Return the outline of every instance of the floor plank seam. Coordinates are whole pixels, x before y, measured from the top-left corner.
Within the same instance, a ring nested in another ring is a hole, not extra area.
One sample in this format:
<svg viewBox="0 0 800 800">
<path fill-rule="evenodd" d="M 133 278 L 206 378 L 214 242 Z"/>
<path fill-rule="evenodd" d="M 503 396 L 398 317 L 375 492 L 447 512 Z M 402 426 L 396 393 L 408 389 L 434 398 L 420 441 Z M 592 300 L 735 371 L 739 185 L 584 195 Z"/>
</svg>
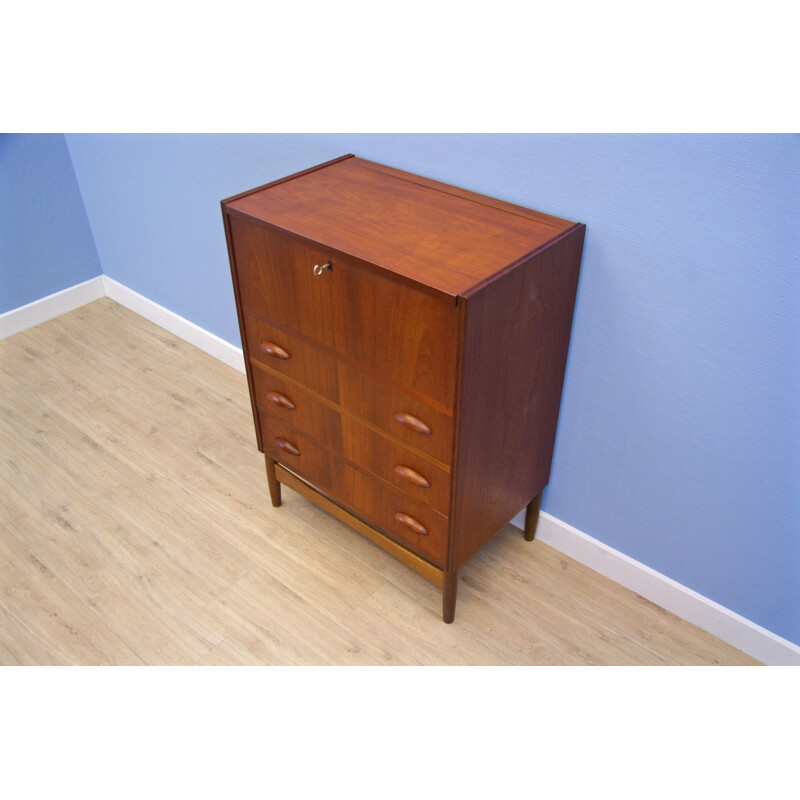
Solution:
<svg viewBox="0 0 800 800">
<path fill-rule="evenodd" d="M 201 610 L 206 611 L 209 605 L 219 601 L 226 595 L 230 593 L 240 582 L 244 580 L 260 567 L 254 562 L 250 569 L 238 577 L 223 589 L 200 606 Z M 230 635 L 228 632 L 222 641 Z M 216 647 L 219 643 L 213 646 Z"/>
</svg>

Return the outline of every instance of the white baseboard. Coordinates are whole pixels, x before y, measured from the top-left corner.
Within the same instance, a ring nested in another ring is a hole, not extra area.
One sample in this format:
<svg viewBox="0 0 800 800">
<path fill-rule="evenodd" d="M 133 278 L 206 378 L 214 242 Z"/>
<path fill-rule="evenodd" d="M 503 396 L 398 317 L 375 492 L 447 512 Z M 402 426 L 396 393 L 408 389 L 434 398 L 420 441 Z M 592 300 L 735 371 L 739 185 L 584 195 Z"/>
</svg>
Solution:
<svg viewBox="0 0 800 800">
<path fill-rule="evenodd" d="M 536 538 L 603 575 L 768 665 L 800 665 L 800 647 L 633 559 L 545 512 L 541 512 L 536 534 Z M 524 511 L 511 521 L 520 529 L 524 529 Z"/>
<path fill-rule="evenodd" d="M 800 665 L 800 647 L 756 624 L 546 513 L 542 511 L 536 535 L 538 539 L 768 665 Z M 245 371 L 242 350 L 106 276 L 99 277 L 0 315 L 0 339 L 33 326 L 99 298 L 106 296 L 241 372 Z M 524 511 L 511 522 L 519 528 L 524 528 Z"/>
<path fill-rule="evenodd" d="M 123 285 L 107 276 L 103 276 L 105 295 L 116 302 L 200 349 L 244 374 L 245 368 L 242 348 L 237 347 Z"/>
<path fill-rule="evenodd" d="M 102 275 L 91 279 L 4 313 L 0 315 L 0 340 L 33 327 L 105 296 L 105 291 Z"/>
</svg>

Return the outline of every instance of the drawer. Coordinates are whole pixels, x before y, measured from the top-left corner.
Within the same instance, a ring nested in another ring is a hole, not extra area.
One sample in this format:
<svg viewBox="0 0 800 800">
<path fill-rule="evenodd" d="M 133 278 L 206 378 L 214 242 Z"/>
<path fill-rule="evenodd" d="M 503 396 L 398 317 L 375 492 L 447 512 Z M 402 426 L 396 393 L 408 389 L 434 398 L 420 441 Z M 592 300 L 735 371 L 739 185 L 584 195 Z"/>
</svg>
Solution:
<svg viewBox="0 0 800 800">
<path fill-rule="evenodd" d="M 340 459 L 336 455 L 321 447 L 297 429 L 260 411 L 259 418 L 265 452 L 269 457 L 296 473 L 356 514 L 377 527 L 402 544 L 440 567 L 445 564 L 448 518 L 417 502 L 383 482 L 370 476 Z"/>
<path fill-rule="evenodd" d="M 347 263 L 320 247 L 308 246 L 296 239 L 234 216 L 229 219 L 241 301 L 244 311 L 255 312 L 314 339 L 365 366 L 380 372 L 452 410 L 454 400 L 458 318 L 455 305 L 402 282 Z M 315 274 L 314 266 L 330 264 L 329 268 Z"/>
<path fill-rule="evenodd" d="M 327 349 L 288 333 L 258 318 L 245 314 L 245 333 L 251 362 L 250 369 L 254 376 L 263 366 L 300 384 L 383 431 L 391 437 L 430 456 L 446 465 L 451 462 L 453 421 L 450 415 L 341 359 Z"/>
<path fill-rule="evenodd" d="M 280 420 L 302 431 L 311 439 L 391 484 L 411 497 L 444 515 L 448 514 L 450 494 L 450 475 L 430 461 L 393 442 L 373 430 L 357 419 L 332 407 L 318 396 L 298 385 L 285 380 L 277 374 L 256 368 L 253 373 L 256 402 L 261 412 Z"/>
</svg>

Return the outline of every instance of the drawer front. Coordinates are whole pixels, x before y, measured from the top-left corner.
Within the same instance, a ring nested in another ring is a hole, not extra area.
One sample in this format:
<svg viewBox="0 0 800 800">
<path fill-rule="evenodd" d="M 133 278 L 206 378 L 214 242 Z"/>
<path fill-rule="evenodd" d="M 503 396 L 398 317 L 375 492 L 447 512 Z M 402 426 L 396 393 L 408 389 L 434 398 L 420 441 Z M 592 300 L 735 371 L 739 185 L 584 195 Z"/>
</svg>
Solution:
<svg viewBox="0 0 800 800">
<path fill-rule="evenodd" d="M 297 429 L 260 411 L 259 418 L 265 451 L 269 457 L 296 473 L 355 513 L 385 532 L 399 542 L 438 566 L 443 567 L 445 561 L 448 519 L 444 516 L 341 460 L 334 454 L 321 447 Z"/>
<path fill-rule="evenodd" d="M 250 357 L 257 362 L 248 366 L 254 376 L 261 369 L 260 364 L 300 384 L 383 431 L 391 437 L 434 458 L 445 465 L 450 464 L 451 456 L 453 421 L 447 414 L 342 360 L 323 348 L 285 332 L 260 319 L 245 314 L 245 332 Z"/>
<path fill-rule="evenodd" d="M 401 282 L 340 260 L 319 247 L 310 247 L 293 238 L 232 216 L 230 221 L 241 301 L 245 311 L 256 312 L 325 344 L 335 351 L 385 375 L 451 409 L 454 401 L 457 330 L 457 308 L 449 303 Z M 313 269 L 330 263 L 329 269 Z"/>
<path fill-rule="evenodd" d="M 311 439 L 391 484 L 409 496 L 446 516 L 449 508 L 450 488 L 450 475 L 429 461 L 377 433 L 355 418 L 332 407 L 315 395 L 298 385 L 285 380 L 277 374 L 256 368 L 253 375 L 256 399 L 259 410 L 300 430 Z"/>
</svg>

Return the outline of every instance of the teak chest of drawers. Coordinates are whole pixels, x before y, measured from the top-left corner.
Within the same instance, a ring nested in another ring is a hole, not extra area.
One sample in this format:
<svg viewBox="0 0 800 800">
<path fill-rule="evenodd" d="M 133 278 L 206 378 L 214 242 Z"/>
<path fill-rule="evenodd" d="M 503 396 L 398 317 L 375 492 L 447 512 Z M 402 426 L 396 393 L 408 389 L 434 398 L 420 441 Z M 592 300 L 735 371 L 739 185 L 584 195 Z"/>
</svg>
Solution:
<svg viewBox="0 0 800 800">
<path fill-rule="evenodd" d="M 454 618 L 457 571 L 526 505 L 526 538 L 533 539 L 541 492 L 549 477 L 585 229 L 577 224 L 351 156 L 345 156 L 221 202 L 258 445 L 265 457 L 272 504 L 280 506 L 282 482 L 342 519 L 442 588 L 444 621 Z"/>
</svg>

